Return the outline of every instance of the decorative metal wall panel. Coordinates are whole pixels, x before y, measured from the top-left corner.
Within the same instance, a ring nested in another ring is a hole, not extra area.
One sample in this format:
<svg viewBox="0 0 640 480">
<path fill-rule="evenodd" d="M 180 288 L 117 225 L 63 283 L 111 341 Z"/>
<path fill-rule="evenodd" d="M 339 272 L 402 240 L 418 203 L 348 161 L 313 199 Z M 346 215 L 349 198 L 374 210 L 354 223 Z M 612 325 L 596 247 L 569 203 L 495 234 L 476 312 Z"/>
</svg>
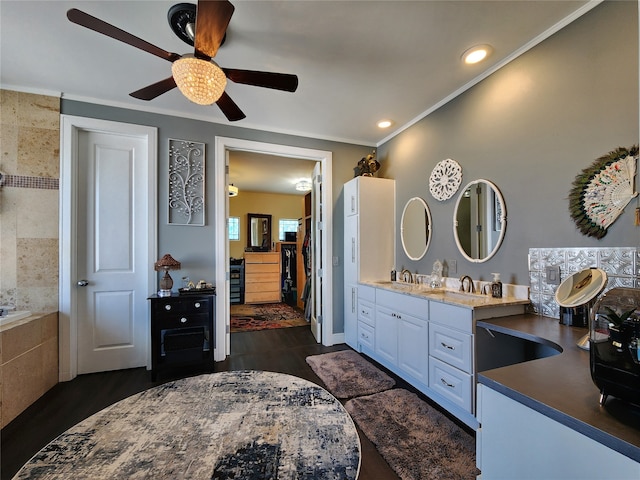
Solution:
<svg viewBox="0 0 640 480">
<path fill-rule="evenodd" d="M 561 281 L 578 271 L 595 266 L 605 271 L 609 277 L 605 292 L 615 287 L 623 287 L 640 288 L 640 249 L 633 247 L 618 248 L 614 247 L 593 247 L 591 248 L 530 248 L 529 253 L 529 273 L 531 302 L 535 312 L 545 316 L 559 318 L 560 308 L 555 300 L 555 291 L 559 285 L 546 283 L 546 267 L 551 266 L 559 266 Z"/>
<path fill-rule="evenodd" d="M 205 144 L 185 140 L 169 139 L 169 188 L 168 211 L 168 224 L 180 225 L 203 226 L 205 222 L 204 182 L 205 174 Z"/>
</svg>

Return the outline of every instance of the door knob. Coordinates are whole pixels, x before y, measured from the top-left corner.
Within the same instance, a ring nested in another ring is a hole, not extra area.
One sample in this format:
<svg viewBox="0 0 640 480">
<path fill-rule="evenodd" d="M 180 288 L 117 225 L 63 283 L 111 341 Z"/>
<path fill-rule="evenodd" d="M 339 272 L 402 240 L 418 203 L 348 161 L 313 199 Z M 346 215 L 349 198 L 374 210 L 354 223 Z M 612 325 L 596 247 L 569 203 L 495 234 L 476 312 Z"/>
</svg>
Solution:
<svg viewBox="0 0 640 480">
<path fill-rule="evenodd" d="M 84 287 L 89 285 L 89 283 L 88 281 L 83 279 L 84 280 L 81 280 L 77 281 L 77 286 L 80 287 Z"/>
</svg>

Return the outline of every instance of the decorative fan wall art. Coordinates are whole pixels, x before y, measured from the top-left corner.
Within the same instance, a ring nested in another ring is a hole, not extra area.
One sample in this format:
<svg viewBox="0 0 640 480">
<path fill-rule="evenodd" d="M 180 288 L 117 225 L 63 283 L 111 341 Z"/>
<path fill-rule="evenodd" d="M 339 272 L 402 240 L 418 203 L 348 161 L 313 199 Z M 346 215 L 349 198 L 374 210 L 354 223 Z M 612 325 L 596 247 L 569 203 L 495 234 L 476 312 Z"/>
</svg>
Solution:
<svg viewBox="0 0 640 480">
<path fill-rule="evenodd" d="M 605 236 L 608 228 L 618 217 L 627 205 L 638 193 L 634 191 L 634 180 L 638 155 L 638 146 L 634 146 L 629 149 L 620 147 L 596 160 L 589 168 L 585 169 L 575 178 L 569 198 L 569 204 L 570 214 L 579 230 L 586 235 L 601 238 Z"/>
<path fill-rule="evenodd" d="M 432 195 L 436 200 L 443 201 L 449 199 L 457 192 L 462 180 L 462 168 L 457 162 L 451 159 L 447 159 L 439 162 L 434 168 L 430 176 L 429 183 L 429 188 Z"/>
</svg>

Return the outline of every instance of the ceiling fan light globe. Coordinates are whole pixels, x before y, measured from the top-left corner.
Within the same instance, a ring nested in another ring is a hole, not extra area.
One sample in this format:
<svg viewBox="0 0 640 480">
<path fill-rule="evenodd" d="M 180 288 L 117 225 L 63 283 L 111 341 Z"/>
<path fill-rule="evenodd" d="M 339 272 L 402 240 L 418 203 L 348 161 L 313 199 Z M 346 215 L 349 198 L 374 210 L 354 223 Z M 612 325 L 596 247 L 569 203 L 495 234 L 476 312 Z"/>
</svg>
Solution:
<svg viewBox="0 0 640 480">
<path fill-rule="evenodd" d="M 173 62 L 172 67 L 172 74 L 178 88 L 184 96 L 194 103 L 202 105 L 210 105 L 216 102 L 222 95 L 226 87 L 227 80 L 225 74 L 215 62 L 201 59 L 186 55 Z"/>
</svg>

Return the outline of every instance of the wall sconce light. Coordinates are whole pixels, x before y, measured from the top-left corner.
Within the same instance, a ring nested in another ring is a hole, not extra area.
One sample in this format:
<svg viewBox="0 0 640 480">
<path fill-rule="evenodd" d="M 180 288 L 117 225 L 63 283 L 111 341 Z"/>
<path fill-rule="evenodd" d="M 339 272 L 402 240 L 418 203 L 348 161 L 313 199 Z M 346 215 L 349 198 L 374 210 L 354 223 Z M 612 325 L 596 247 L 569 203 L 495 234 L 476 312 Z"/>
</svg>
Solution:
<svg viewBox="0 0 640 480">
<path fill-rule="evenodd" d="M 170 254 L 165 254 L 161 259 L 154 263 L 154 271 L 165 271 L 159 283 L 160 288 L 158 292 L 159 297 L 171 296 L 171 290 L 173 286 L 173 280 L 169 274 L 169 270 L 179 270 L 181 267 L 181 263 L 173 258 Z"/>
</svg>

